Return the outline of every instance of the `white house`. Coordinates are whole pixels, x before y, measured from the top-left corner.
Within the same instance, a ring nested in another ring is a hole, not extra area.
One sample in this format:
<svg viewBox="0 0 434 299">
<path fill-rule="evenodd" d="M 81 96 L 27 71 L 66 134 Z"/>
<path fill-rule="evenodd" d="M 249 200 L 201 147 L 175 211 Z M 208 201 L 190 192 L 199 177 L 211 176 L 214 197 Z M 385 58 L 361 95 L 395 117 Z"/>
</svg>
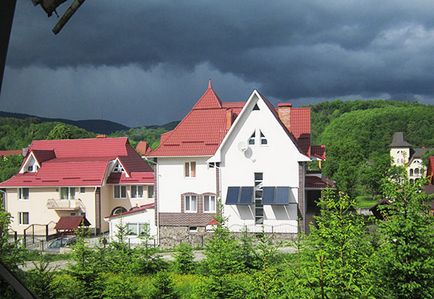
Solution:
<svg viewBox="0 0 434 299">
<path fill-rule="evenodd" d="M 157 233 L 157 228 L 155 224 L 155 212 L 154 203 L 150 204 L 134 207 L 127 211 L 107 217 L 105 220 L 109 223 L 109 238 L 112 240 L 117 240 L 117 234 L 120 226 L 125 226 L 126 230 L 126 242 L 136 245 L 141 244 L 147 240 L 150 244 L 154 244 Z"/>
<path fill-rule="evenodd" d="M 239 232 L 246 228 L 252 232 L 272 232 L 292 235 L 305 230 L 309 215 L 315 211 L 314 202 L 319 196 L 319 191 L 329 185 L 319 174 L 307 174 L 307 162 L 314 160 L 323 160 L 325 156 L 325 146 L 311 146 L 310 141 L 310 108 L 294 108 L 288 103 L 282 103 L 275 107 L 257 91 L 253 91 L 246 102 L 221 102 L 210 84 L 204 94 L 175 129 L 162 135 L 160 145 L 156 150 L 147 153 L 148 159 L 154 158 L 156 164 L 156 207 L 160 241 L 168 244 L 170 237 L 187 238 L 193 235 L 204 234 L 205 229 L 215 216 L 219 198 L 223 206 L 223 213 L 226 218 L 229 229 L 234 232 Z"/>
<path fill-rule="evenodd" d="M 389 145 L 390 149 L 390 154 L 392 162 L 392 165 L 401 166 L 405 167 L 409 178 L 410 182 L 414 182 L 419 179 L 426 176 L 427 170 L 424 164 L 422 159 L 425 154 L 429 151 L 434 150 L 433 148 L 414 148 L 405 140 L 403 132 L 396 132 L 393 134 L 392 143 Z"/>
</svg>

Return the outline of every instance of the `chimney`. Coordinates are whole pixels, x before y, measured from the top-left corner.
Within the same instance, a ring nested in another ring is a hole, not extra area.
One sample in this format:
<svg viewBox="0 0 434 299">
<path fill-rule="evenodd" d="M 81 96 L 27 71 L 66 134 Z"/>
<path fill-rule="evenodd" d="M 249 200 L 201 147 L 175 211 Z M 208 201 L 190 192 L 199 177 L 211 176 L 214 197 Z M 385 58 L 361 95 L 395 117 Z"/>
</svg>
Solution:
<svg viewBox="0 0 434 299">
<path fill-rule="evenodd" d="M 291 122 L 290 124 L 291 118 L 291 112 L 292 104 L 290 103 L 279 103 L 278 106 L 277 110 L 279 118 L 288 130 L 291 131 Z"/>
<path fill-rule="evenodd" d="M 227 109 L 226 112 L 226 129 L 229 130 L 232 125 L 233 115 L 231 110 L 229 109 Z"/>
</svg>

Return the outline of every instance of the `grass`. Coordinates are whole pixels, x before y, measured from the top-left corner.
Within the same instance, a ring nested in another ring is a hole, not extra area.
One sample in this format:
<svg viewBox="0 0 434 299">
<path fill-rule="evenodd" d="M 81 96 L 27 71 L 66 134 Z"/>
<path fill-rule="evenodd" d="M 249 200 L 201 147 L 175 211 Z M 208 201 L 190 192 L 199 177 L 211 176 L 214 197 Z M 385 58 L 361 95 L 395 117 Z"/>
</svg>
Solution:
<svg viewBox="0 0 434 299">
<path fill-rule="evenodd" d="M 365 196 L 360 196 L 356 197 L 356 208 L 369 208 L 373 206 L 377 203 L 377 200 L 372 198 L 373 197 Z"/>
<path fill-rule="evenodd" d="M 44 259 L 49 262 L 59 261 L 62 260 L 70 260 L 72 257 L 70 253 L 43 253 Z M 38 251 L 28 250 L 25 255 L 25 261 L 35 261 L 39 260 L 41 256 L 41 252 Z"/>
</svg>

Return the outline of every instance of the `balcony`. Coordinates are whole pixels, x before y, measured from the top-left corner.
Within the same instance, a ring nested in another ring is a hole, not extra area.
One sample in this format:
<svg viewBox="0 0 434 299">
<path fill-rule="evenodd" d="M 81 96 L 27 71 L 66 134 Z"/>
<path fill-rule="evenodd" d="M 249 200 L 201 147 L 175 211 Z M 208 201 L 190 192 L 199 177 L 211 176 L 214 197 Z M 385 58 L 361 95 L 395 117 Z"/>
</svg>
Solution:
<svg viewBox="0 0 434 299">
<path fill-rule="evenodd" d="M 80 209 L 84 211 L 85 207 L 80 199 L 69 199 L 71 200 L 66 199 L 60 200 L 62 199 L 48 199 L 47 204 L 47 208 L 50 209 L 68 211 L 73 211 L 80 210 Z"/>
</svg>

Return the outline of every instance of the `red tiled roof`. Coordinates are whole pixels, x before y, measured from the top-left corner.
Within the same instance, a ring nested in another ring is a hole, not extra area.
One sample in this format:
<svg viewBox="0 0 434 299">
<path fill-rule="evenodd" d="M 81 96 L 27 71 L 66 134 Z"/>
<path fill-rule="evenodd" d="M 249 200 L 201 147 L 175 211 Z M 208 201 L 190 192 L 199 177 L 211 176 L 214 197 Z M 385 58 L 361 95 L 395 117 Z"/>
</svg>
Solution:
<svg viewBox="0 0 434 299">
<path fill-rule="evenodd" d="M 84 226 L 90 226 L 90 222 L 83 216 L 64 216 L 59 218 L 59 220 L 55 226 L 55 230 L 60 230 L 71 231 L 76 229 L 83 223 Z"/>
<path fill-rule="evenodd" d="M 311 155 L 320 159 L 325 160 L 326 158 L 325 145 L 312 145 L 311 148 Z"/>
<path fill-rule="evenodd" d="M 119 178 L 121 183 L 133 182 L 139 184 L 148 184 L 154 182 L 154 176 L 152 168 L 139 156 L 129 144 L 126 138 L 94 138 L 92 139 L 64 140 L 33 141 L 30 147 L 30 153 L 34 153 L 37 160 L 41 159 L 41 168 L 35 173 L 26 173 L 18 174 L 4 182 L 0 183 L 0 187 L 17 187 L 24 186 L 28 187 L 37 186 L 101 186 L 104 182 L 105 175 L 110 162 L 118 158 L 129 176 L 128 178 L 124 173 L 125 179 Z M 92 146 L 94 147 L 94 152 L 90 151 Z M 52 153 L 56 153 L 54 158 Z M 69 149 L 68 146 L 74 146 Z"/>
<path fill-rule="evenodd" d="M 305 179 L 305 187 L 308 188 L 317 188 L 321 189 L 328 188 L 333 188 L 335 184 L 333 181 L 325 177 L 321 178 L 317 176 L 306 176 Z"/>
<path fill-rule="evenodd" d="M 44 162 L 48 160 L 54 159 L 56 156 L 54 150 L 36 150 L 36 149 L 32 151 L 33 153 L 33 154 L 38 162 L 38 163 L 42 164 Z"/>
<path fill-rule="evenodd" d="M 135 150 L 142 156 L 146 155 L 151 149 L 148 145 L 146 141 L 140 141 L 136 146 Z"/>
<path fill-rule="evenodd" d="M 204 94 L 198 101 L 191 110 L 178 125 L 175 129 L 162 135 L 160 141 L 160 146 L 147 154 L 151 157 L 167 156 L 210 156 L 214 155 L 229 129 L 227 119 L 228 115 L 232 116 L 231 124 L 238 115 L 244 106 L 246 102 L 226 102 L 222 103 L 210 85 Z M 311 148 L 310 141 L 310 135 L 311 131 L 310 122 L 310 108 L 291 108 L 290 128 L 286 128 L 280 120 L 278 114 L 272 104 L 262 96 L 265 102 L 291 138 L 302 153 L 309 156 Z M 226 113 L 230 110 L 231 114 Z"/>
<path fill-rule="evenodd" d="M 20 154 L 22 154 L 22 150 L 0 150 L 0 157 L 3 156 L 22 155 Z"/>
<path fill-rule="evenodd" d="M 155 203 L 149 203 L 151 204 L 142 205 L 138 207 L 134 207 L 129 210 L 125 212 L 114 215 L 112 215 L 107 217 L 105 217 L 110 219 L 113 218 L 129 215 L 145 211 L 148 209 L 154 209 L 155 207 Z"/>
</svg>

